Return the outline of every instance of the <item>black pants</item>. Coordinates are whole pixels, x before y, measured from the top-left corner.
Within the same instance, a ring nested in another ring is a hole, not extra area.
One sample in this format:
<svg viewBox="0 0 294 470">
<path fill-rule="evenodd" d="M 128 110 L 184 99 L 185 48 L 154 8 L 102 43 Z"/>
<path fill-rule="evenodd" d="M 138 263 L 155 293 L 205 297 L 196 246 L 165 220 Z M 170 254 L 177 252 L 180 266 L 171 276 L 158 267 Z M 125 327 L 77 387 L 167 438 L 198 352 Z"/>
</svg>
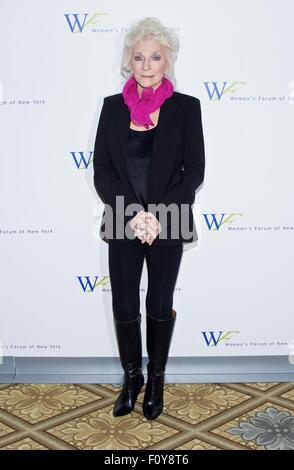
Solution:
<svg viewBox="0 0 294 470">
<path fill-rule="evenodd" d="M 173 294 L 183 252 L 183 245 L 166 247 L 143 244 L 137 238 L 129 243 L 119 242 L 110 242 L 108 249 L 109 273 L 112 292 L 112 305 L 114 318 L 119 321 L 124 322 L 131 321 L 138 317 L 140 310 L 140 283 L 144 259 L 146 255 L 148 279 L 148 288 L 146 298 L 146 313 L 155 319 L 162 320 L 170 319 L 172 314 L 171 312 L 173 304 Z"/>
</svg>

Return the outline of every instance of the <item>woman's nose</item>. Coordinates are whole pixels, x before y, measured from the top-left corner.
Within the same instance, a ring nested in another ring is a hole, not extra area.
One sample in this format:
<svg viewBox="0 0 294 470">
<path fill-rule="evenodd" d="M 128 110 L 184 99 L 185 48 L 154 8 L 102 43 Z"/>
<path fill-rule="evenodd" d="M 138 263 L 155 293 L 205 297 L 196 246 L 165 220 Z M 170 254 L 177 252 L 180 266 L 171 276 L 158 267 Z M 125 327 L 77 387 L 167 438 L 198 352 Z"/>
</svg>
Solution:
<svg viewBox="0 0 294 470">
<path fill-rule="evenodd" d="M 143 62 L 142 67 L 143 70 L 147 70 L 150 69 L 150 66 L 148 62 Z"/>
</svg>

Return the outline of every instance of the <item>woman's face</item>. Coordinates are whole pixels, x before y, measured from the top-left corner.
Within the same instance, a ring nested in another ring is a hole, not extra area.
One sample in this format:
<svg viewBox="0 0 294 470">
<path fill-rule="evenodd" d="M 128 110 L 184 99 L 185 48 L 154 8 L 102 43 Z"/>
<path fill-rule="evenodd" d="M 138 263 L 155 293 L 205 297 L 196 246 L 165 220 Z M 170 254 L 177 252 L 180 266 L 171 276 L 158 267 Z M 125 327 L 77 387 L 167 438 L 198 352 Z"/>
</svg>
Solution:
<svg viewBox="0 0 294 470">
<path fill-rule="evenodd" d="M 138 88 L 139 94 L 144 88 L 152 86 L 155 90 L 160 84 L 165 72 L 168 70 L 169 65 L 167 57 L 167 48 L 159 43 L 152 39 L 146 39 L 137 41 L 131 51 L 130 67 L 135 78 L 138 84 Z"/>
</svg>

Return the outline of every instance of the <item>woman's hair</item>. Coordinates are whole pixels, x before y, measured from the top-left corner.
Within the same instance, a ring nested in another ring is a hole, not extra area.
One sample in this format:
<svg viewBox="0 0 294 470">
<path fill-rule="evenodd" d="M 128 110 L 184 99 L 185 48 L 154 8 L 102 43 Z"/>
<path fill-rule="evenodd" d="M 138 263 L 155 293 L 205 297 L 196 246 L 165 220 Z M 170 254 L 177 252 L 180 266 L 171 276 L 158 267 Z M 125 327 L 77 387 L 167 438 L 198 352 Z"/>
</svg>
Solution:
<svg viewBox="0 0 294 470">
<path fill-rule="evenodd" d="M 129 67 L 129 62 L 131 58 L 131 49 L 138 40 L 153 39 L 162 45 L 167 47 L 167 57 L 169 64 L 168 77 L 175 86 L 174 62 L 176 61 L 179 49 L 179 40 L 176 34 L 163 25 L 156 17 L 146 17 L 141 20 L 130 28 L 130 30 L 125 34 L 121 65 L 121 75 L 128 80 L 132 73 Z"/>
</svg>

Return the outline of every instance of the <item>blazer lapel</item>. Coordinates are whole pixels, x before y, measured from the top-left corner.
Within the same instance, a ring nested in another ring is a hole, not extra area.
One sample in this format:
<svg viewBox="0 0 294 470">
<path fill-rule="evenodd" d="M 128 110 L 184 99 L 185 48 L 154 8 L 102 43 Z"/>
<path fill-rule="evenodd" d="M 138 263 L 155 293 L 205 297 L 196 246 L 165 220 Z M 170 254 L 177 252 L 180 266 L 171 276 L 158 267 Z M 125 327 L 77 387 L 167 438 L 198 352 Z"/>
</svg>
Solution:
<svg viewBox="0 0 294 470">
<path fill-rule="evenodd" d="M 148 195 L 152 195 L 153 200 L 157 199 L 164 190 L 165 184 L 170 176 L 170 170 L 174 162 L 173 155 L 173 141 L 179 131 L 177 124 L 177 115 L 178 105 L 174 94 L 164 101 L 160 108 L 159 118 L 153 144 L 153 150 L 150 163 L 148 177 Z M 119 153 L 121 168 L 127 178 L 127 170 L 126 163 L 128 140 L 128 136 L 130 124 L 130 114 L 128 106 L 124 103 L 122 95 L 119 107 L 115 127 L 115 132 L 117 137 L 120 151 Z M 148 197 L 148 202 L 152 201 Z"/>
</svg>

